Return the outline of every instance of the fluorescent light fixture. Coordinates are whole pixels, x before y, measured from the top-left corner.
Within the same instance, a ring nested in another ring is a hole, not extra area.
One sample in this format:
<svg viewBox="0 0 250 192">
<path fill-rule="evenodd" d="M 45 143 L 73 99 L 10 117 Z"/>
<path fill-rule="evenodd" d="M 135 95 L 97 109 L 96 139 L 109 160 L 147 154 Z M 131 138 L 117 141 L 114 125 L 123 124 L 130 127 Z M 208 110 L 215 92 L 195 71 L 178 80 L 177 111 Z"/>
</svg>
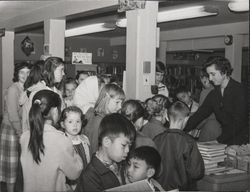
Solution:
<svg viewBox="0 0 250 192">
<path fill-rule="evenodd" d="M 96 24 L 92 24 L 79 27 L 66 30 L 65 33 L 65 37 L 69 37 L 73 36 L 89 34 L 93 33 L 107 31 L 116 29 L 113 27 L 106 27 L 106 24 L 104 23 L 94 23 Z"/>
<path fill-rule="evenodd" d="M 240 12 L 249 11 L 249 0 L 232 0 L 228 5 L 229 9 L 232 11 L 236 12 Z"/>
<path fill-rule="evenodd" d="M 203 17 L 215 15 L 219 14 L 215 11 L 211 12 L 205 10 L 207 9 L 203 6 L 191 6 L 193 7 L 188 7 L 175 9 L 171 10 L 161 11 L 158 13 L 157 20 L 158 23 L 171 21 L 182 20 L 186 19 Z M 116 24 L 119 27 L 126 27 L 127 23 L 126 17 L 117 21 Z"/>
</svg>

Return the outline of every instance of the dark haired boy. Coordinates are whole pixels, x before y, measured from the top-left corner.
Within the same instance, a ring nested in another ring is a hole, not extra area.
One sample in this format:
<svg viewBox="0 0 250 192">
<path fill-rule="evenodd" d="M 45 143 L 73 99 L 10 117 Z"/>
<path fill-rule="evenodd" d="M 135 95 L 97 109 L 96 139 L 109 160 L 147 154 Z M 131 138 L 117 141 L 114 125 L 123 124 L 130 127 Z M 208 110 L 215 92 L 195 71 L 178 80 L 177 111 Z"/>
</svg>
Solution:
<svg viewBox="0 0 250 192">
<path fill-rule="evenodd" d="M 153 178 L 158 175 L 159 170 L 161 166 L 161 157 L 158 151 L 152 147 L 148 146 L 142 146 L 137 148 L 133 151 L 129 157 L 128 164 L 126 170 L 126 183 L 131 183 L 139 181 L 146 179 L 148 179 L 153 188 L 163 191 L 163 190 L 159 183 L 155 180 Z"/>
<path fill-rule="evenodd" d="M 125 184 L 125 178 L 121 167 L 119 163 L 126 159 L 132 143 L 134 142 L 136 132 L 133 125 L 127 118 L 122 115 L 117 113 L 112 113 L 114 114 L 107 115 L 103 118 L 100 124 L 99 131 L 98 143 L 99 147 L 96 153 L 92 157 L 91 161 L 83 172 L 80 178 L 77 186 L 76 191 L 104 191 L 104 190 L 120 186 L 120 185 Z"/>
</svg>

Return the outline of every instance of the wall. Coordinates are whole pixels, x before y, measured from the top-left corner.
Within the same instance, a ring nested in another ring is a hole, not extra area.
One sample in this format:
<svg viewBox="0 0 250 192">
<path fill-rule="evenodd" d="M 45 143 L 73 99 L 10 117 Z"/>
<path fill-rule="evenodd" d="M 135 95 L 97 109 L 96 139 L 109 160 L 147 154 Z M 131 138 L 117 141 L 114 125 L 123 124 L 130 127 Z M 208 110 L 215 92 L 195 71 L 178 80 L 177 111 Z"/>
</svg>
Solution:
<svg viewBox="0 0 250 192">
<path fill-rule="evenodd" d="M 19 34 L 15 35 L 14 46 L 14 56 L 15 61 L 24 60 L 31 60 L 35 61 L 40 59 L 40 57 L 43 53 L 43 45 L 44 39 L 43 35 L 35 34 L 30 34 L 26 33 L 28 34 Z M 21 47 L 21 43 L 26 36 L 28 36 L 34 44 L 34 53 L 30 54 L 32 55 L 26 56 L 25 54 L 22 50 Z"/>
</svg>

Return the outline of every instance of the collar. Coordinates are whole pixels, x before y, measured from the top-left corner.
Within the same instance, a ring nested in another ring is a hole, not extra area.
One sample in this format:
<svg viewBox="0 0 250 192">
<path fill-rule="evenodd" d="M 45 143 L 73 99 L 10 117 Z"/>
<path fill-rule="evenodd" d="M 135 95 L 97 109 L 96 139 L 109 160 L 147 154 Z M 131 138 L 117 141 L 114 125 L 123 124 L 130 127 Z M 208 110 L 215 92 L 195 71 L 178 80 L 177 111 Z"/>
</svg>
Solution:
<svg viewBox="0 0 250 192">
<path fill-rule="evenodd" d="M 94 154 L 92 155 L 92 159 L 91 161 L 93 166 L 100 175 L 103 175 L 109 172 L 113 172 L 103 164 L 101 160 L 99 160 L 96 156 L 96 154 Z"/>
<path fill-rule="evenodd" d="M 154 117 L 152 117 L 149 122 L 155 124 L 162 125 L 161 121 L 158 120 Z"/>
</svg>

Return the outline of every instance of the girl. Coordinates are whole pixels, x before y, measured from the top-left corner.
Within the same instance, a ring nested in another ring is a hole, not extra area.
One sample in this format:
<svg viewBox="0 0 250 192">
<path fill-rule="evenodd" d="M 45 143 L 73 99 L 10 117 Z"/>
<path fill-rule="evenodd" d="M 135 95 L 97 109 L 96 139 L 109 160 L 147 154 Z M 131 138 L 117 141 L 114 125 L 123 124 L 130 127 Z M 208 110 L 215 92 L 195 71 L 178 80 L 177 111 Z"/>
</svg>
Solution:
<svg viewBox="0 0 250 192">
<path fill-rule="evenodd" d="M 108 114 L 118 112 L 121 108 L 122 102 L 124 101 L 125 97 L 124 91 L 118 86 L 114 84 L 108 84 L 103 87 L 95 104 L 94 109 L 90 109 L 89 120 L 84 130 L 85 135 L 86 134 L 90 141 L 91 152 L 93 153 L 97 151 L 98 147 L 98 132 L 100 123 L 103 117 Z"/>
<path fill-rule="evenodd" d="M 20 98 L 19 103 L 22 107 L 22 130 L 23 132 L 28 129 L 29 129 L 29 123 L 28 114 L 31 107 L 33 97 L 36 92 L 43 89 L 49 89 L 46 85 L 45 81 L 43 79 L 43 74 L 44 62 L 45 61 L 41 60 L 37 62 L 32 66 L 32 67 L 25 83 L 24 84 L 24 91 L 21 95 Z"/>
<path fill-rule="evenodd" d="M 41 90 L 34 95 L 31 108 L 29 114 L 30 130 L 24 132 L 20 139 L 21 147 L 21 162 L 23 170 L 24 184 L 24 191 L 67 191 L 66 180 L 66 176 L 70 179 L 77 179 L 79 176 L 83 168 L 80 156 L 75 153 L 72 143 L 63 133 L 55 129 L 54 125 L 57 123 L 61 105 L 61 100 L 59 95 L 50 90 Z"/>
<path fill-rule="evenodd" d="M 167 97 L 166 97 L 163 95 L 155 95 L 148 103 L 147 109 L 151 115 L 151 117 L 148 122 L 144 125 L 141 132 L 152 139 L 159 134 L 165 131 L 167 129 L 163 126 L 166 122 L 166 110 L 170 104 L 170 102 Z"/>
<path fill-rule="evenodd" d="M 63 97 L 65 105 L 65 107 L 68 107 L 73 105 L 73 99 L 76 87 L 77 87 L 77 81 L 76 83 L 75 79 L 71 78 L 67 78 L 64 83 L 63 89 L 64 93 Z"/>
<path fill-rule="evenodd" d="M 18 102 L 20 96 L 23 91 L 23 85 L 26 80 L 30 70 L 29 67 L 31 66 L 27 63 L 24 62 L 15 64 L 14 68 L 14 72 L 13 83 L 8 89 L 5 96 L 4 100 L 5 100 L 4 110 L 2 123 L 0 131 L 0 182 L 4 182 L 7 183 L 7 192 L 14 192 L 14 186 L 16 181 L 18 164 L 19 158 L 19 138 L 22 132 L 21 127 L 21 109 Z"/>
<path fill-rule="evenodd" d="M 139 101 L 135 100 L 128 100 L 124 102 L 124 103 L 121 110 L 121 114 L 128 118 L 134 125 L 136 130 L 136 137 L 135 144 L 135 148 L 142 146 L 150 146 L 155 148 L 156 147 L 152 139 L 151 139 L 140 132 L 141 129 L 143 125 L 144 119 L 145 110 Z"/>
<path fill-rule="evenodd" d="M 80 156 L 82 159 L 84 169 L 90 161 L 89 140 L 86 135 L 80 134 L 82 128 L 85 124 L 83 116 L 81 109 L 75 106 L 71 106 L 64 109 L 61 116 L 60 123 L 61 127 L 65 130 L 65 135 L 69 137 L 72 141 L 74 148 L 76 151 Z M 74 184 L 76 184 L 76 181 L 70 181 L 69 183 L 74 189 Z"/>
<path fill-rule="evenodd" d="M 77 81 L 78 85 L 80 85 L 82 81 L 86 79 L 86 78 L 90 76 L 88 72 L 86 71 L 77 71 L 77 74 L 75 78 L 76 78 L 76 83 Z"/>
<path fill-rule="evenodd" d="M 61 58 L 57 57 L 50 57 L 45 60 L 43 76 L 47 87 L 48 87 L 53 91 L 56 93 L 58 93 L 62 101 L 63 101 L 62 95 L 62 92 L 57 88 L 59 87 L 64 75 L 65 75 L 64 70 L 64 62 Z M 64 102 L 62 102 L 62 109 L 66 107 L 65 106 Z"/>
</svg>

